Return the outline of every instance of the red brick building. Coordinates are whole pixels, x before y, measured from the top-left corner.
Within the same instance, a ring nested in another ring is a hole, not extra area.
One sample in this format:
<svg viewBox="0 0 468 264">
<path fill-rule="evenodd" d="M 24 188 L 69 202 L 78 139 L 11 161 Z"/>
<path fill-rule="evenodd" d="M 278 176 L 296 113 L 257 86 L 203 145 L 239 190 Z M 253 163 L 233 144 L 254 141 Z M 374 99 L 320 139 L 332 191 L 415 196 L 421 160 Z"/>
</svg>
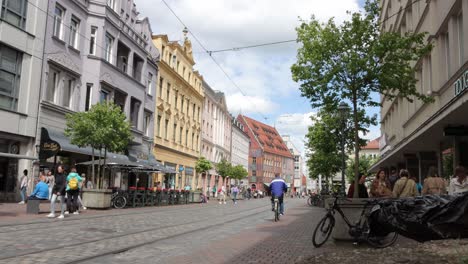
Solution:
<svg viewBox="0 0 468 264">
<path fill-rule="evenodd" d="M 240 114 L 237 118 L 244 126 L 245 133 L 250 137 L 251 144 L 249 150 L 249 182 L 252 188 L 253 187 L 260 190 L 266 190 L 270 183 L 274 178 L 276 173 L 279 173 L 289 185 L 294 175 L 294 157 L 285 144 L 277 130 L 275 128 Z"/>
</svg>

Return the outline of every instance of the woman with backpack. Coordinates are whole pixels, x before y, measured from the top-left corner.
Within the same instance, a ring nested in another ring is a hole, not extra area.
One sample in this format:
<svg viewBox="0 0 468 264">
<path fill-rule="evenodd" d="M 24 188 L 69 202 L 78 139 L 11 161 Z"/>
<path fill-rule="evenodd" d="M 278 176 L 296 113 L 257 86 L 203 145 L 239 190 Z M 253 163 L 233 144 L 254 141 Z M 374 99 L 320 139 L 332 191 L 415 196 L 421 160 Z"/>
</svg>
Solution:
<svg viewBox="0 0 468 264">
<path fill-rule="evenodd" d="M 75 214 L 79 214 L 78 209 L 79 209 L 78 198 L 80 190 L 80 184 L 83 180 L 76 171 L 76 168 L 72 168 L 70 173 L 67 177 L 67 184 L 66 188 L 67 198 L 67 206 L 69 210 L 69 212 Z"/>
</svg>

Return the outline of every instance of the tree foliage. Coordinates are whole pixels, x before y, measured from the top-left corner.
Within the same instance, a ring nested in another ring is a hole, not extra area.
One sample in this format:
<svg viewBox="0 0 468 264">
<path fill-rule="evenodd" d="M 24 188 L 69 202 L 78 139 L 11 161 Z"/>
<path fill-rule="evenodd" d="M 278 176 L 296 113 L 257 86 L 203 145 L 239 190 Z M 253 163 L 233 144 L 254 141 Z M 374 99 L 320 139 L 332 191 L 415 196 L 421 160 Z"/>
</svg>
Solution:
<svg viewBox="0 0 468 264">
<path fill-rule="evenodd" d="M 365 174 L 368 175 L 371 167 L 378 159 L 373 157 L 364 155 L 360 157 L 359 162 L 359 173 Z M 354 178 L 354 172 L 355 162 L 353 159 L 349 159 L 347 163 L 346 174 L 347 179 L 351 182 Z"/>
<path fill-rule="evenodd" d="M 225 158 L 222 158 L 220 162 L 217 164 L 216 165 L 216 170 L 219 175 L 223 178 L 228 177 L 226 176 L 231 176 L 232 168 L 232 164 L 228 162 Z"/>
<path fill-rule="evenodd" d="M 240 180 L 246 178 L 248 175 L 248 171 L 241 165 L 237 165 L 235 166 L 231 166 L 231 170 L 230 175 L 233 179 Z"/>
<path fill-rule="evenodd" d="M 381 94 L 385 100 L 392 100 L 399 97 L 411 101 L 417 99 L 429 103 L 432 99 L 418 92 L 415 77 L 417 69 L 413 66 L 414 62 L 428 54 L 433 46 L 425 43 L 425 34 L 417 34 L 410 32 L 403 35 L 391 32 L 381 32 L 379 21 L 379 5 L 378 0 L 367 0 L 364 11 L 350 14 L 350 19 L 339 25 L 332 19 L 325 23 L 320 23 L 313 15 L 309 22 L 304 21 L 297 29 L 297 37 L 302 46 L 298 50 L 297 61 L 291 68 L 294 81 L 299 82 L 302 96 L 309 98 L 312 106 L 330 109 L 336 109 L 341 101 L 351 102 L 351 115 L 354 143 L 354 152 L 355 164 L 359 164 L 359 132 L 366 133 L 370 125 L 377 125 L 377 116 L 370 116 L 365 112 L 365 108 L 380 106 L 377 94 Z M 355 166 L 355 176 L 358 172 L 359 166 Z"/>
<path fill-rule="evenodd" d="M 130 124 L 127 119 L 121 108 L 113 103 L 99 103 L 92 106 L 88 112 L 79 112 L 66 115 L 66 125 L 65 134 L 70 138 L 70 142 L 80 147 L 84 147 L 88 146 L 92 148 L 94 153 L 95 148 L 99 151 L 99 166 L 101 163 L 102 151 L 104 151 L 104 160 L 108 151 L 115 152 L 121 152 L 125 150 L 132 138 L 130 128 Z M 93 161 L 93 179 L 94 177 L 94 155 L 92 155 Z M 98 168 L 98 176 L 100 173 L 100 166 Z"/>
<path fill-rule="evenodd" d="M 213 167 L 213 166 L 210 161 L 205 158 L 203 156 L 199 158 L 196 163 L 195 168 L 197 172 L 202 173 L 212 169 Z"/>
</svg>

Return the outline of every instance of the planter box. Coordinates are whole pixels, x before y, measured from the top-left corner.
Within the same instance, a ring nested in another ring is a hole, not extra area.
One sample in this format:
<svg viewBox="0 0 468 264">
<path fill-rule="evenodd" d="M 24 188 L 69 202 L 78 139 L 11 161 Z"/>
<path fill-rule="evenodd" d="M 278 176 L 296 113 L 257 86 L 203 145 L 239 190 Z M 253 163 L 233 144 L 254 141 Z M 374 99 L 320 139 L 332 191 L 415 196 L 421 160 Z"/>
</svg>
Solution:
<svg viewBox="0 0 468 264">
<path fill-rule="evenodd" d="M 368 199 L 363 199 L 358 198 L 354 199 L 350 199 L 350 201 L 343 200 L 339 201 L 340 207 L 346 217 L 347 217 L 351 224 L 355 224 L 358 221 L 364 207 Z M 354 239 L 349 235 L 349 228 L 339 213 L 335 213 L 335 226 L 331 235 L 334 240 L 344 240 L 349 241 Z M 330 207 L 334 200 L 334 198 L 329 198 L 325 200 L 325 207 L 328 208 Z"/>
<path fill-rule="evenodd" d="M 190 196 L 190 198 L 189 202 L 192 203 L 200 203 L 201 200 L 200 197 L 202 193 L 202 191 L 193 191 Z"/>
<path fill-rule="evenodd" d="M 111 204 L 112 190 L 96 189 L 85 189 L 87 188 L 83 189 L 83 202 L 84 206 L 91 208 L 106 209 L 110 208 Z"/>
</svg>

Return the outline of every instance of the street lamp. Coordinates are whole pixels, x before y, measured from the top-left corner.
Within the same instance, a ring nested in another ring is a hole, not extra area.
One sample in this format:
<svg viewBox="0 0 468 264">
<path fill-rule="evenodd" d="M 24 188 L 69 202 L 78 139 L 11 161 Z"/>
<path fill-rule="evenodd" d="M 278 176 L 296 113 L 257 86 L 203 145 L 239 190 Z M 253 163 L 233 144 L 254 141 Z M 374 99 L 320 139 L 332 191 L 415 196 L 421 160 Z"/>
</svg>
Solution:
<svg viewBox="0 0 468 264">
<path fill-rule="evenodd" d="M 342 127 L 341 145 L 342 157 L 342 166 L 341 191 L 344 197 L 346 195 L 345 188 L 345 172 L 346 168 L 345 157 L 345 137 L 346 121 L 348 117 L 348 114 L 350 110 L 349 106 L 344 102 L 341 102 L 338 107 L 338 109 L 341 121 Z"/>
</svg>

